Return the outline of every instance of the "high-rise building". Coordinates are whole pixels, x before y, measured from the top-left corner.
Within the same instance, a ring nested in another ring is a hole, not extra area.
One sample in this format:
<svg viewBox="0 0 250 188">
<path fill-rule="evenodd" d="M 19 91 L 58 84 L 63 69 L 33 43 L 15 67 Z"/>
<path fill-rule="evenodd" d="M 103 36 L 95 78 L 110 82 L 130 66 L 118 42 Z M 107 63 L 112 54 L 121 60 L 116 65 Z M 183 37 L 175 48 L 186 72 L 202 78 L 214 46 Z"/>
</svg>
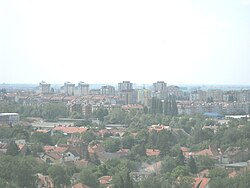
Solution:
<svg viewBox="0 0 250 188">
<path fill-rule="evenodd" d="M 63 92 L 67 95 L 72 96 L 70 95 L 74 95 L 75 85 L 75 84 L 69 82 L 65 82 L 63 88 Z"/>
<path fill-rule="evenodd" d="M 135 104 L 137 101 L 137 96 L 136 92 L 133 88 L 133 84 L 129 81 L 124 81 L 120 83 L 118 83 L 118 89 L 119 95 L 121 99 L 123 104 Z"/>
<path fill-rule="evenodd" d="M 167 97 L 167 84 L 163 81 L 158 81 L 155 83 L 153 83 L 153 96 L 158 98 L 163 99 Z"/>
<path fill-rule="evenodd" d="M 129 81 L 124 81 L 120 83 L 118 83 L 118 88 L 119 92 L 124 91 L 131 91 L 133 88 L 133 84 Z"/>
<path fill-rule="evenodd" d="M 52 86 L 44 81 L 43 81 L 39 83 L 39 93 L 45 94 L 50 93 L 50 87 Z"/>
<path fill-rule="evenodd" d="M 88 95 L 89 93 L 89 84 L 83 82 L 79 82 L 78 84 L 77 91 L 77 95 L 82 96 Z"/>
<path fill-rule="evenodd" d="M 148 106 L 149 104 L 149 102 L 151 98 L 151 90 L 147 89 L 140 89 L 138 90 L 137 91 L 137 103 L 142 104 L 145 106 Z"/>
<path fill-rule="evenodd" d="M 100 90 L 101 95 L 111 96 L 115 95 L 115 87 L 114 86 L 106 85 L 107 86 L 102 86 Z"/>
</svg>

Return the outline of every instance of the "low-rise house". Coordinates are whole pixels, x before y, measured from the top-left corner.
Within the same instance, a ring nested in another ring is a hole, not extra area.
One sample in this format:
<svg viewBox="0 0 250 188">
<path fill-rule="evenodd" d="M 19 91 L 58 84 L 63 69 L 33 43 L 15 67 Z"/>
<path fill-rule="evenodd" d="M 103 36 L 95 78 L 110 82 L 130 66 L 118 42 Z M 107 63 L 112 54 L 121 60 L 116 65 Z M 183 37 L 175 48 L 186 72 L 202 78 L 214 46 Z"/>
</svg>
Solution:
<svg viewBox="0 0 250 188">
<path fill-rule="evenodd" d="M 209 188 L 209 184 L 210 178 L 194 178 L 195 182 L 194 186 L 192 187 L 195 188 Z"/>
<path fill-rule="evenodd" d="M 230 147 L 226 149 L 225 152 L 223 152 L 221 160 L 221 163 L 225 164 L 232 163 L 242 162 L 247 161 L 250 157 L 250 152 L 248 148 L 242 149 L 244 148 L 236 147 Z"/>
<path fill-rule="evenodd" d="M 197 156 L 207 156 L 214 157 L 219 155 L 219 153 L 218 149 L 214 148 L 216 147 L 209 146 L 209 148 L 207 149 L 202 150 L 197 152 L 193 152 L 192 155 Z"/>
<path fill-rule="evenodd" d="M 190 148 L 184 147 L 180 147 L 180 149 L 185 157 L 188 158 L 190 154 L 189 149 Z"/>
<path fill-rule="evenodd" d="M 149 127 L 149 132 L 153 131 L 154 130 L 157 132 L 159 132 L 163 130 L 171 130 L 170 126 L 163 125 L 157 124 L 159 125 L 153 125 Z"/>
<path fill-rule="evenodd" d="M 237 172 L 234 170 L 228 174 L 229 179 L 230 178 L 233 178 L 237 176 Z"/>
<path fill-rule="evenodd" d="M 162 163 L 163 162 L 159 161 L 158 162 L 148 165 L 149 164 L 144 164 L 145 168 L 144 167 L 143 171 L 148 172 L 154 174 L 159 174 L 161 169 Z"/>
<path fill-rule="evenodd" d="M 55 187 L 53 185 L 53 183 L 50 177 L 46 175 L 43 175 L 39 173 L 36 174 L 37 178 L 37 188 L 51 188 Z"/>
<path fill-rule="evenodd" d="M 76 184 L 75 184 L 71 187 L 74 188 L 90 188 L 90 187 L 82 183 L 78 183 Z"/>
<path fill-rule="evenodd" d="M 112 179 L 112 176 L 103 176 L 98 179 L 101 186 L 107 186 L 111 183 Z"/>
<path fill-rule="evenodd" d="M 146 155 L 149 156 L 159 156 L 160 154 L 160 150 L 156 149 L 146 149 Z"/>
<path fill-rule="evenodd" d="M 205 169 L 201 171 L 196 175 L 199 177 L 203 178 L 204 177 L 208 177 L 209 173 L 209 169 Z"/>
<path fill-rule="evenodd" d="M 80 159 L 82 160 L 78 160 L 74 161 L 74 165 L 75 165 L 77 169 L 80 169 L 88 167 L 91 163 L 88 161 L 84 159 Z"/>
<path fill-rule="evenodd" d="M 67 126 L 60 126 L 60 125 L 52 129 L 53 132 L 61 132 L 65 135 L 80 134 L 87 131 L 89 129 L 85 127 L 81 127 Z"/>
</svg>

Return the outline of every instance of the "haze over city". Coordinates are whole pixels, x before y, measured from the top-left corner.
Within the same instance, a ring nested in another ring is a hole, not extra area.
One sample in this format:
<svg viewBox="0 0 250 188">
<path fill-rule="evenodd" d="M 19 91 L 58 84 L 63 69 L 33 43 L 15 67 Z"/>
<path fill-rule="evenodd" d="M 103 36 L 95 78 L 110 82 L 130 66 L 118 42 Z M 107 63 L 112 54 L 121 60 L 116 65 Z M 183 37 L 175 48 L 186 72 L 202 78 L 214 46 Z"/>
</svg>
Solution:
<svg viewBox="0 0 250 188">
<path fill-rule="evenodd" d="M 81 80 L 88 83 L 117 83 L 123 80 L 130 80 L 134 83 L 152 83 L 158 80 L 163 80 L 171 84 L 239 84 L 244 85 L 250 83 L 249 68 L 250 52 L 250 4 L 250 0 L 220 1 L 177 0 L 173 1 L 115 1 L 111 0 L 105 1 L 28 1 L 0 1 L 0 8 L 0 76 L 0 83 L 38 83 L 43 80 L 52 83 L 62 83 L 66 81 L 77 83 Z"/>
</svg>

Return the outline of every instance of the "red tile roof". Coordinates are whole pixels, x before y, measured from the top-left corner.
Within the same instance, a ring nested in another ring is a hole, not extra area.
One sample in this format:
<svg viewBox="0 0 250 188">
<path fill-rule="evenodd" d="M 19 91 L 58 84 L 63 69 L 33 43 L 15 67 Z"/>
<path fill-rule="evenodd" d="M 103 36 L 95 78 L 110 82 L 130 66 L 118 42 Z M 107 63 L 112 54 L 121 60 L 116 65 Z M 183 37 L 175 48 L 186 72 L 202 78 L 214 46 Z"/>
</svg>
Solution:
<svg viewBox="0 0 250 188">
<path fill-rule="evenodd" d="M 143 106 L 139 104 L 130 104 L 126 105 L 123 105 L 121 108 L 124 110 L 137 109 L 143 109 Z"/>
<path fill-rule="evenodd" d="M 154 130 L 158 132 L 163 131 L 161 130 L 167 129 L 167 130 L 171 128 L 169 126 L 161 125 L 151 125 L 153 126 L 149 127 L 149 131 L 153 131 Z"/>
<path fill-rule="evenodd" d="M 78 183 L 74 185 L 73 184 L 72 188 L 90 188 L 90 187 L 86 185 L 81 183 Z"/>
<path fill-rule="evenodd" d="M 194 178 L 195 182 L 195 183 L 193 187 L 194 188 L 206 188 L 210 180 L 209 178 Z"/>
<path fill-rule="evenodd" d="M 230 178 L 233 178 L 237 176 L 237 172 L 236 171 L 232 171 L 232 172 L 228 174 L 229 179 Z"/>
<path fill-rule="evenodd" d="M 99 178 L 99 181 L 101 185 L 105 185 L 109 184 L 112 179 L 112 176 L 103 176 Z"/>
<path fill-rule="evenodd" d="M 212 149 L 205 149 L 194 153 L 194 155 L 199 156 L 213 156 L 214 155 L 212 151 L 210 150 Z"/>
<path fill-rule="evenodd" d="M 88 128 L 84 127 L 68 127 L 62 126 L 58 126 L 54 128 L 53 131 L 60 131 L 64 133 L 71 134 L 78 133 L 82 133 L 88 130 Z"/>
<path fill-rule="evenodd" d="M 62 153 L 64 153 L 67 149 L 68 151 L 68 147 L 54 146 L 44 146 L 44 148 L 43 148 L 45 153 L 53 152 Z"/>
<path fill-rule="evenodd" d="M 186 147 L 180 147 L 180 150 L 183 152 L 189 152 L 189 149 Z"/>
<path fill-rule="evenodd" d="M 156 149 L 146 149 L 146 155 L 149 156 L 159 156 L 160 152 L 160 150 Z"/>
<path fill-rule="evenodd" d="M 47 133 L 51 130 L 46 130 L 38 129 L 40 130 L 36 130 L 35 132 L 43 133 Z"/>
</svg>

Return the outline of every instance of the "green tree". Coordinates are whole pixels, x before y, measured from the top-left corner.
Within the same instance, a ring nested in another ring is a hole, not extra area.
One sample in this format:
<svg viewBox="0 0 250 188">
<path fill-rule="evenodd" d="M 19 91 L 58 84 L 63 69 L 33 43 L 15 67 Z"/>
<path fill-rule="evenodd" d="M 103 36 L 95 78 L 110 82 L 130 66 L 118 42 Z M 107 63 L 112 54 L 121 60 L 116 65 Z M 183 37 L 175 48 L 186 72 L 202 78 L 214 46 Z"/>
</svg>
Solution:
<svg viewBox="0 0 250 188">
<path fill-rule="evenodd" d="M 215 168 L 210 170 L 209 171 L 209 177 L 212 178 L 220 177 L 223 178 L 227 177 L 227 175 L 228 175 L 226 170 L 222 168 Z"/>
<path fill-rule="evenodd" d="M 195 173 L 197 173 L 197 168 L 195 160 L 192 155 L 191 157 L 190 155 L 190 158 L 188 160 L 188 165 L 190 169 L 190 172 L 194 174 Z"/>
<path fill-rule="evenodd" d="M 129 135 L 130 136 L 126 136 L 122 138 L 121 143 L 122 144 L 122 148 L 126 149 L 130 149 L 134 146 L 135 142 L 135 141 L 133 137 Z"/>
<path fill-rule="evenodd" d="M 93 188 L 98 188 L 99 186 L 99 182 L 96 175 L 92 173 L 89 169 L 83 169 L 80 174 L 80 181 L 85 184 Z"/>
<path fill-rule="evenodd" d="M 106 152 L 110 152 L 112 153 L 117 152 L 120 148 L 120 144 L 121 144 L 119 139 L 113 138 L 107 138 L 103 143 L 104 147 Z"/>
<path fill-rule="evenodd" d="M 176 158 L 176 164 L 177 166 L 181 165 L 181 166 L 185 165 L 185 158 L 182 151 L 180 149 Z"/>
<path fill-rule="evenodd" d="M 199 156 L 198 158 L 197 156 L 196 163 L 199 171 L 200 171 L 204 169 L 209 169 L 213 168 L 215 163 L 214 159 L 210 158 L 212 157 L 206 156 Z"/>
<path fill-rule="evenodd" d="M 26 159 L 28 158 L 22 158 L 21 160 L 20 158 L 18 165 L 14 167 L 13 171 L 15 179 L 15 181 L 18 186 L 23 188 L 28 187 L 35 187 L 36 177 L 35 179 L 34 173 L 34 169 L 31 163 L 29 162 L 32 162 Z"/>
<path fill-rule="evenodd" d="M 174 159 L 171 157 L 167 156 L 162 163 L 161 170 L 162 173 L 165 173 L 170 172 L 170 174 L 175 167 L 176 167 L 176 163 Z"/>
<path fill-rule="evenodd" d="M 18 155 L 19 151 L 19 147 L 17 145 L 14 141 L 11 141 L 7 147 L 6 155 L 10 155 L 14 156 Z"/>
<path fill-rule="evenodd" d="M 89 143 L 94 140 L 98 138 L 97 137 L 95 133 L 91 130 L 87 131 L 82 134 L 82 139 L 87 143 Z"/>
<path fill-rule="evenodd" d="M 45 145 L 53 145 L 53 141 L 51 136 L 48 134 L 46 133 L 36 132 L 34 133 L 33 133 L 31 137 L 31 141 L 33 141 L 35 143 L 43 143 Z"/>
<path fill-rule="evenodd" d="M 97 110 L 93 112 L 95 118 L 96 117 L 99 121 L 103 122 L 104 121 L 104 117 L 108 115 L 109 114 L 108 110 L 103 108 L 101 108 L 97 109 Z"/>
<path fill-rule="evenodd" d="M 61 186 L 68 185 L 70 184 L 70 178 L 66 173 L 66 171 L 62 166 L 56 165 L 52 166 L 48 169 L 49 176 L 52 178 L 54 186 L 56 187 L 54 188 L 61 188 Z"/>
<path fill-rule="evenodd" d="M 188 168 L 185 166 L 177 166 L 171 173 L 171 178 L 172 176 L 175 180 L 177 177 L 183 176 L 187 176 L 188 174 Z"/>
</svg>

